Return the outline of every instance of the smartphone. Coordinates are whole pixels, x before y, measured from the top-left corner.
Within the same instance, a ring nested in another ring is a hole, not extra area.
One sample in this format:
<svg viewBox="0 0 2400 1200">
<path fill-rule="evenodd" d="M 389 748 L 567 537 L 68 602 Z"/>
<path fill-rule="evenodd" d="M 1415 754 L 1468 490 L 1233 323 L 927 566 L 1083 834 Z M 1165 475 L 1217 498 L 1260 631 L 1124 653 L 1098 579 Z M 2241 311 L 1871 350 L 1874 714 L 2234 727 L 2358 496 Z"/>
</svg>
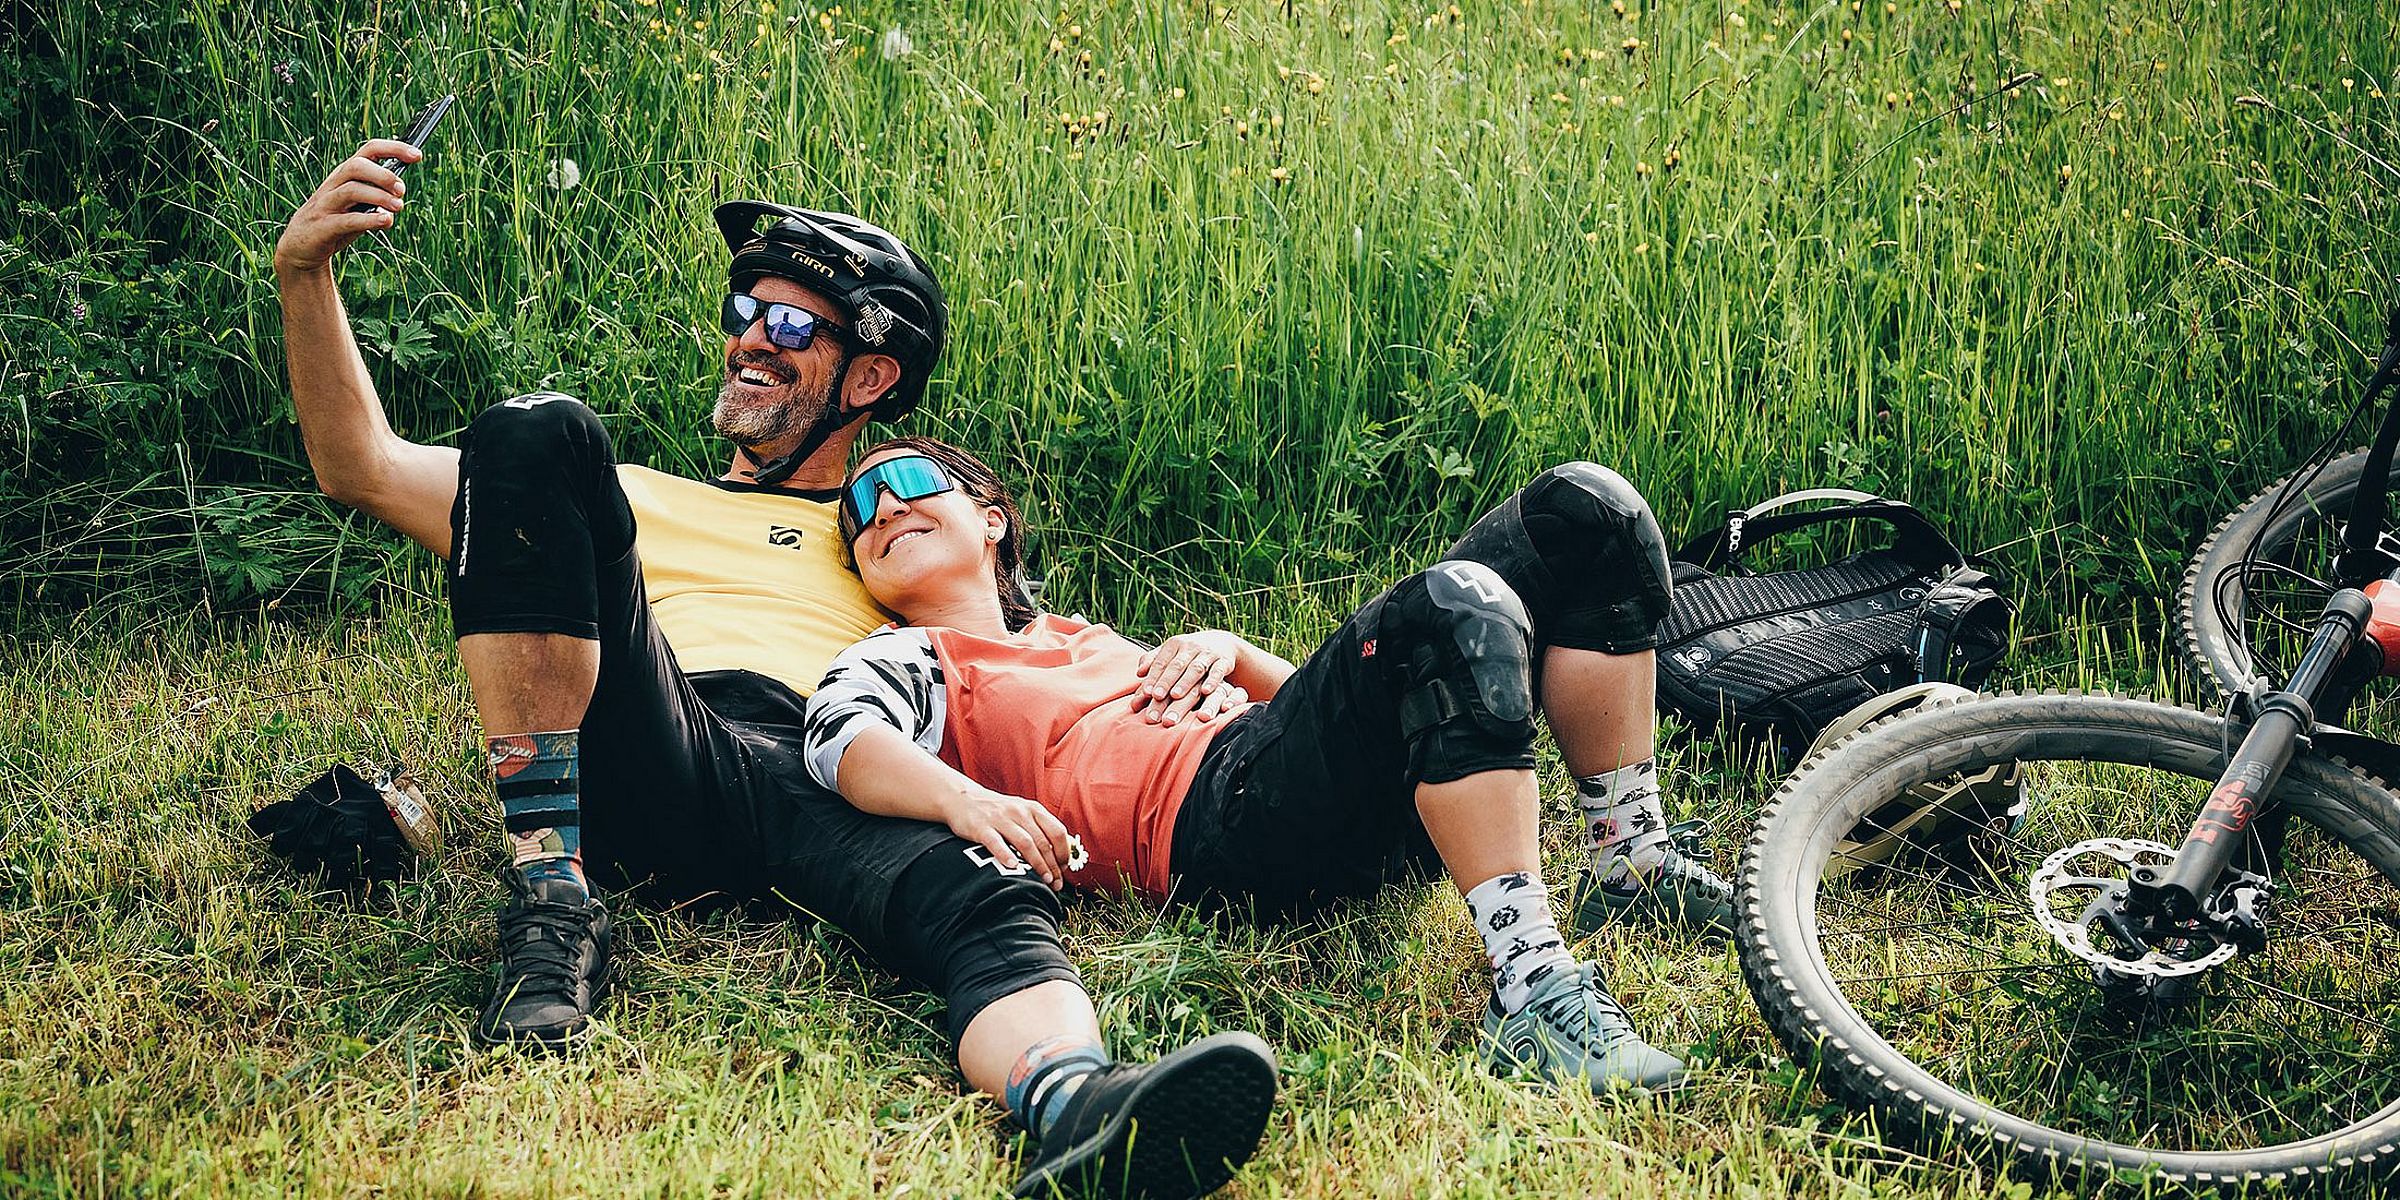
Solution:
<svg viewBox="0 0 2400 1200">
<path fill-rule="evenodd" d="M 426 151 L 430 139 L 456 99 L 455 94 L 445 94 L 434 100 L 418 113 L 405 133 L 397 139 Z M 396 173 L 403 172 L 408 164 L 397 158 L 387 157 L 376 160 L 377 164 Z M 353 207 L 352 212 L 374 211 L 375 205 L 361 204 Z"/>
</svg>

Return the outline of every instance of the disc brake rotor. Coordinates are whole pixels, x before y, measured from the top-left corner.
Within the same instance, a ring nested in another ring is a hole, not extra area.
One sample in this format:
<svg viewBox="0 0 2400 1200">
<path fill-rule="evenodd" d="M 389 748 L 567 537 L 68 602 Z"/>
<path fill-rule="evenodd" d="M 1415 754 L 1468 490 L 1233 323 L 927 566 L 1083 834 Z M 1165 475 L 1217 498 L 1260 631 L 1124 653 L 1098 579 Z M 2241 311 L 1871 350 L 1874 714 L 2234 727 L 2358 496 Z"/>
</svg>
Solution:
<svg viewBox="0 0 2400 1200">
<path fill-rule="evenodd" d="M 2162 979 L 2190 976 L 2233 958 L 2238 947 L 2195 929 L 2189 937 L 2168 938 L 2165 945 L 2146 945 L 2141 956 L 2127 958 L 2093 941 L 2092 930 L 2103 910 L 2121 901 L 2134 868 L 2149 867 L 2162 871 L 2174 862 L 2175 851 L 2160 843 L 2139 839 L 2093 838 L 2067 846 L 2051 854 L 2031 876 L 2029 890 L 2034 912 L 2041 925 L 2067 953 L 2115 975 Z"/>
</svg>

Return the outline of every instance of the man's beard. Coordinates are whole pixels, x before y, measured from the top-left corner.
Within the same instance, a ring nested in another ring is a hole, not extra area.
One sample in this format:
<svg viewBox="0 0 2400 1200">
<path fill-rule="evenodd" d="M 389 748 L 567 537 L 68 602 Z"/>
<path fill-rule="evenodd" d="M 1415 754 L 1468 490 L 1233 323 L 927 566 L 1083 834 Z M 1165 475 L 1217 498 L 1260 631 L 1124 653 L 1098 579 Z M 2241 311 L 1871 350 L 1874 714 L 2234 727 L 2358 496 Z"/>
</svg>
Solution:
<svg viewBox="0 0 2400 1200">
<path fill-rule="evenodd" d="M 755 391 L 736 382 L 733 371 L 729 369 L 712 412 L 712 425 L 718 434 L 750 450 L 772 444 L 813 428 L 823 417 L 830 381 L 814 398 L 802 395 L 802 383 L 796 379 L 782 386 L 783 399 L 779 402 L 762 398 Z"/>
</svg>

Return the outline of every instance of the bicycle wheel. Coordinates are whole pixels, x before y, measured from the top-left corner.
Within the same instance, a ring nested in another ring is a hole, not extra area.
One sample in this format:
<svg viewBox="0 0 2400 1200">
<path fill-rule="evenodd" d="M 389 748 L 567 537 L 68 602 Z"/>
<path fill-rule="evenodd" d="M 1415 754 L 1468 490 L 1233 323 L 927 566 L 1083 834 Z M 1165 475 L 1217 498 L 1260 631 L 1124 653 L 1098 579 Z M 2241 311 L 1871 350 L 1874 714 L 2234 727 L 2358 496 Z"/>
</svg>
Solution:
<svg viewBox="0 0 2400 1200">
<path fill-rule="evenodd" d="M 2278 481 L 2232 512 L 2202 544 L 2186 574 L 2178 605 L 2186 655 L 2222 698 L 2248 691 L 2263 675 L 2277 681 L 2288 677 L 2334 585 L 2328 578 L 2351 501 L 2365 472 L 2365 448 L 2335 458 L 2286 500 L 2283 492 L 2291 477 Z M 2391 483 L 2400 484 L 2400 459 L 2390 473 Z"/>
<path fill-rule="evenodd" d="M 2189 943 L 2166 967 L 2192 971 L 2171 985 L 2105 977 L 2041 921 L 2036 902 L 2071 921 L 2082 907 L 2043 890 L 2062 858 L 2089 866 L 2091 845 L 2177 845 L 2225 761 L 2223 719 L 2194 710 L 2114 697 L 2049 694 L 1984 698 L 1910 713 L 1864 731 L 1804 766 L 1764 808 L 1742 864 L 1740 958 L 1748 985 L 1777 1037 L 1839 1101 L 1872 1109 L 1906 1141 L 1956 1141 L 2042 1175 L 2073 1169 L 2151 1171 L 2190 1185 L 2265 1178 L 2348 1181 L 2400 1174 L 2400 805 L 2369 779 L 2312 751 L 2297 756 L 2241 858 L 2273 876 L 2265 950 L 2215 961 L 2214 947 Z M 1882 864 L 1878 871 L 1842 871 L 1836 847 L 1861 819 L 1916 785 L 2011 762 L 2021 763 L 2035 796 L 2022 825 L 1986 842 L 1971 864 Z"/>
</svg>

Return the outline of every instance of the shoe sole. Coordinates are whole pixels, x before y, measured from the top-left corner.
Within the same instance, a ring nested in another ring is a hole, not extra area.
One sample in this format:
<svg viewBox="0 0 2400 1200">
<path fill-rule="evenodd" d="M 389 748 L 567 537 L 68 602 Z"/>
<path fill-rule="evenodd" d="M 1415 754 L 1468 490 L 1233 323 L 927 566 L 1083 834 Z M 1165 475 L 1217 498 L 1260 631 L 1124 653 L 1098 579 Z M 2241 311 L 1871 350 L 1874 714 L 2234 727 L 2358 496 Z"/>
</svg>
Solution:
<svg viewBox="0 0 2400 1200">
<path fill-rule="evenodd" d="M 1277 1080 L 1272 1051 L 1254 1035 L 1236 1032 L 1210 1036 L 1163 1058 L 1101 1129 L 1042 1170 L 1018 1182 L 1015 1197 L 1075 1197 L 1096 1200 L 1196 1200 L 1224 1185 L 1258 1149 L 1276 1094 Z"/>
</svg>

